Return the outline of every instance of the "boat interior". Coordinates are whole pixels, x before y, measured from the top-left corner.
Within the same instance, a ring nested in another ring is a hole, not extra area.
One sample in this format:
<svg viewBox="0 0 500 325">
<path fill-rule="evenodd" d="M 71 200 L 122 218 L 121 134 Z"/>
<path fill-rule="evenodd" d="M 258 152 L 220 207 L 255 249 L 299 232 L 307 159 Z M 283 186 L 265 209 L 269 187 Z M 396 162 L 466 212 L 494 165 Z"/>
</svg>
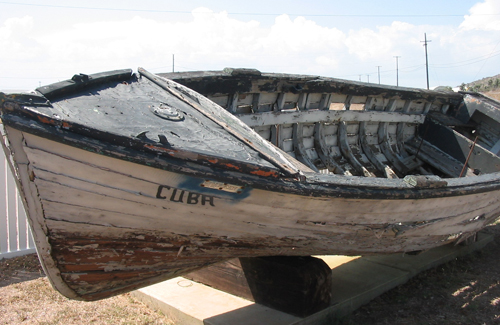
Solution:
<svg viewBox="0 0 500 325">
<path fill-rule="evenodd" d="M 459 93 L 448 90 L 436 91 L 371 84 L 321 77 L 261 73 L 257 70 L 241 69 L 226 69 L 218 72 L 200 72 L 160 74 L 200 93 L 221 106 L 251 127 L 261 136 L 314 171 L 324 174 L 330 174 L 390 178 L 400 178 L 410 175 L 434 175 L 444 178 L 452 178 L 473 176 L 500 171 L 500 159 L 497 155 L 500 150 L 500 103 L 478 93 Z"/>
</svg>

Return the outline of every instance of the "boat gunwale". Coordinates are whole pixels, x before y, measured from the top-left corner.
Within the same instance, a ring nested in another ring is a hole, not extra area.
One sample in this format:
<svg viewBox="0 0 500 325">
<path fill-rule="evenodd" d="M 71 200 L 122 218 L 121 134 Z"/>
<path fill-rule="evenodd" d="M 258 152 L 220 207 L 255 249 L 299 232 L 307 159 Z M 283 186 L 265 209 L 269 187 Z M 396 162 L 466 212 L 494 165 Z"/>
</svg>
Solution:
<svg viewBox="0 0 500 325">
<path fill-rule="evenodd" d="M 441 101 L 444 103 L 448 101 L 460 101 L 464 98 L 461 93 L 431 90 L 418 88 L 403 87 L 388 85 L 382 85 L 322 76 L 279 73 L 261 73 L 260 75 L 250 74 L 238 74 L 232 75 L 229 71 L 233 69 L 227 69 L 214 71 L 198 71 L 163 73 L 158 73 L 159 76 L 175 81 L 182 84 L 187 81 L 198 82 L 203 82 L 206 80 L 228 81 L 235 80 L 248 80 L 253 82 L 261 80 L 277 81 L 283 84 L 290 83 L 304 82 L 307 87 L 302 89 L 290 89 L 290 92 L 332 92 L 332 90 L 341 89 L 343 94 L 360 95 L 369 96 L 380 95 L 387 99 L 394 98 L 416 100 L 422 100 Z M 248 85 L 244 83 L 237 83 L 237 89 L 241 92 L 250 92 L 249 88 L 244 87 Z M 222 94 L 227 93 L 213 91 L 213 87 L 211 91 L 203 92 L 203 96 Z M 261 87 L 259 90 L 264 93 L 267 92 L 274 92 L 274 89 Z M 276 87 L 283 86 L 276 84 Z"/>
</svg>

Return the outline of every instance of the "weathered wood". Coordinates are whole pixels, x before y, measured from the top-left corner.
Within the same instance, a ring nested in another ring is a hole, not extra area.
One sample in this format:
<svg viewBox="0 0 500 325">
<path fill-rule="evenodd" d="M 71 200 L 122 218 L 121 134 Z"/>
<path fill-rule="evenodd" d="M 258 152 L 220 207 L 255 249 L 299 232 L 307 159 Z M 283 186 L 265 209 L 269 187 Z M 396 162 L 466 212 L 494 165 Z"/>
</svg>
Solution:
<svg viewBox="0 0 500 325">
<path fill-rule="evenodd" d="M 200 270 L 190 273 L 186 277 L 194 281 L 199 282 L 229 293 L 284 312 L 301 317 L 306 317 L 329 306 L 331 298 L 332 282 L 331 270 L 323 260 L 311 257 L 262 257 L 258 258 L 242 258 L 212 265 Z"/>
<path fill-rule="evenodd" d="M 459 177 L 461 171 L 464 163 L 462 163 L 451 156 L 439 150 L 424 140 L 422 141 L 419 137 L 407 142 L 409 151 L 416 155 L 418 151 L 418 158 L 424 161 L 440 171 L 449 177 Z M 466 176 L 474 176 L 473 169 L 472 171 L 469 167 L 466 172 Z"/>
<path fill-rule="evenodd" d="M 298 160 L 316 172 L 318 172 L 318 168 L 316 166 L 314 162 L 309 156 L 307 150 L 316 150 L 313 148 L 306 148 L 304 144 L 305 140 L 304 133 L 303 128 L 304 130 L 304 123 L 293 124 L 293 132 L 294 150 L 296 159 Z M 311 139 L 312 141 L 312 137 L 308 137 Z"/>
<path fill-rule="evenodd" d="M 325 140 L 324 127 L 324 123 L 316 123 L 315 127 L 314 138 L 315 147 L 319 157 L 326 168 L 331 172 L 337 174 L 345 174 L 345 171 L 343 169 L 335 160 L 331 155 Z"/>
<path fill-rule="evenodd" d="M 447 154 L 459 161 L 463 165 L 466 161 L 467 156 L 470 154 L 470 158 L 467 162 L 470 169 L 476 170 L 476 174 L 485 173 L 492 173 L 500 171 L 500 158 L 489 150 L 487 150 L 479 145 L 473 147 L 473 142 L 457 132 L 435 122 L 430 118 L 421 128 L 420 137 L 425 137 L 424 139 Z"/>
<path fill-rule="evenodd" d="M 360 163 L 353 152 L 353 148 L 349 144 L 348 140 L 348 136 L 346 122 L 339 122 L 339 137 L 338 135 L 339 142 L 339 146 L 343 154 L 354 168 L 355 168 L 358 173 L 367 177 L 375 177 L 375 175 L 368 170 L 364 165 Z"/>
<path fill-rule="evenodd" d="M 415 123 L 419 124 L 424 122 L 425 116 L 418 114 L 405 114 L 397 112 L 364 111 L 350 110 L 306 110 L 299 113 L 294 111 L 277 111 L 252 114 L 245 114 L 237 115 L 237 117 L 250 127 L 254 127 L 266 125 L 302 123 L 312 123 L 321 122 L 328 123 L 342 121 L 356 121 L 361 122 L 365 121 L 384 122 L 394 122 Z"/>
<path fill-rule="evenodd" d="M 366 130 L 366 122 L 361 122 L 359 132 L 360 141 L 363 151 L 372 164 L 378 169 L 381 174 L 388 178 L 398 178 L 396 174 L 390 167 L 379 160 L 371 146 L 368 144 Z"/>
</svg>

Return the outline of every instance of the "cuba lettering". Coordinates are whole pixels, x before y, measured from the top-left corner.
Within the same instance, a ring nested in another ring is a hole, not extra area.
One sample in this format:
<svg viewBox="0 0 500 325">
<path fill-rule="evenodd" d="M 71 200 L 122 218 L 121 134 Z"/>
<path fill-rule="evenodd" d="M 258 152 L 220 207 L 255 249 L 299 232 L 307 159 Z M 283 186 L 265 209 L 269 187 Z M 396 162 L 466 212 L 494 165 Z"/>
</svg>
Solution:
<svg viewBox="0 0 500 325">
<path fill-rule="evenodd" d="M 160 185 L 158 188 L 156 198 L 161 199 L 168 199 L 172 202 L 182 203 L 194 205 L 193 204 L 209 205 L 214 207 L 214 197 L 212 196 L 191 192 L 163 185 Z"/>
</svg>

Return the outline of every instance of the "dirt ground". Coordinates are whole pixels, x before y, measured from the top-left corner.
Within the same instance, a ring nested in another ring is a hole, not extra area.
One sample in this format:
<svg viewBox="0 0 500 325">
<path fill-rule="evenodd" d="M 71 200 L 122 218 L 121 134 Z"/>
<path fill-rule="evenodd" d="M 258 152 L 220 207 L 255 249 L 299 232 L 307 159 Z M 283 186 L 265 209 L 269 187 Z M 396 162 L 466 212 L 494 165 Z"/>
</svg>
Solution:
<svg viewBox="0 0 500 325">
<path fill-rule="evenodd" d="M 495 241 L 480 251 L 419 274 L 408 282 L 378 297 L 349 316 L 335 323 L 348 325 L 361 324 L 500 324 L 500 221 L 496 225 L 488 227 L 486 231 L 495 234 Z M 122 295 L 97 302 L 82 302 L 66 299 L 51 288 L 41 268 L 35 254 L 0 261 L 0 324 L 174 324 L 163 315 L 150 309 L 128 294 Z"/>
</svg>

